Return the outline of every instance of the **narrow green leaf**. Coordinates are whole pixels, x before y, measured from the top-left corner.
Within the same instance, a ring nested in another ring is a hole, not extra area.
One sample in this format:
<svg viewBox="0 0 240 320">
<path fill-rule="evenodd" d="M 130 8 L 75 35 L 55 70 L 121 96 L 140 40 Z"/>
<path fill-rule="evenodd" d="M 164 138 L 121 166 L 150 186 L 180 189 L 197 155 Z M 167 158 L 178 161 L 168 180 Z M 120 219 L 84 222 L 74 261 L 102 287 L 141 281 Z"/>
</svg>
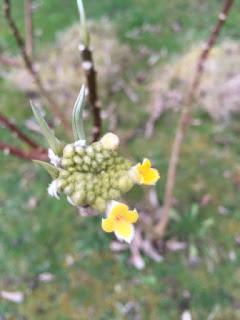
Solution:
<svg viewBox="0 0 240 320">
<path fill-rule="evenodd" d="M 84 85 L 83 85 L 78 96 L 73 109 L 72 120 L 72 126 L 74 139 L 75 141 L 80 140 L 86 140 L 85 135 L 83 119 L 83 116 L 82 116 L 85 103 L 85 89 Z"/>
<path fill-rule="evenodd" d="M 38 160 L 33 160 L 33 162 L 43 167 L 50 175 L 53 179 L 56 179 L 57 178 L 59 174 L 59 170 L 57 168 L 50 164 L 46 162 Z"/>
<path fill-rule="evenodd" d="M 40 127 L 42 133 L 46 139 L 50 147 L 54 152 L 54 153 L 58 155 L 60 153 L 61 149 L 61 144 L 59 140 L 55 137 L 54 133 L 49 127 L 43 116 L 42 117 L 41 113 L 37 107 L 36 108 L 31 100 L 30 102 L 34 116 Z"/>
<path fill-rule="evenodd" d="M 90 41 L 90 36 L 88 30 L 86 21 L 86 17 L 84 8 L 83 1 L 81 0 L 77 0 L 77 2 L 80 18 L 81 36 L 81 40 L 82 44 L 86 47 L 89 47 Z"/>
</svg>

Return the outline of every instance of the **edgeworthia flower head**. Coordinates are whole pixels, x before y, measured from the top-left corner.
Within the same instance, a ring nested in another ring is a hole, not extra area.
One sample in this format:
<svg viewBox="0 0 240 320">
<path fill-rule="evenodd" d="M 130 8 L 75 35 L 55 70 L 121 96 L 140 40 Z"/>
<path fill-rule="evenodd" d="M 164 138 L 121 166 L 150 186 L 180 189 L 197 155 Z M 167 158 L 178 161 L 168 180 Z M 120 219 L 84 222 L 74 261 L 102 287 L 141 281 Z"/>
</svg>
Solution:
<svg viewBox="0 0 240 320">
<path fill-rule="evenodd" d="M 72 122 L 74 141 L 70 143 L 64 143 L 59 141 L 55 136 L 54 132 L 50 129 L 37 108 L 32 105 L 35 117 L 49 145 L 49 163 L 40 161 L 35 162 L 39 164 L 50 174 L 53 180 L 48 187 L 48 195 L 58 198 L 63 195 L 70 204 L 74 206 L 90 206 L 100 214 L 106 215 L 102 220 L 102 228 L 106 233 L 114 232 L 117 238 L 130 243 L 134 236 L 134 228 L 133 224 L 138 220 L 138 214 L 136 210 L 131 210 L 123 203 L 118 200 L 136 184 L 144 184 L 151 185 L 155 184 L 160 177 L 157 169 L 152 169 L 150 160 L 144 159 L 143 163 L 134 165 L 126 158 L 120 155 L 119 150 L 119 139 L 114 133 L 106 133 L 100 140 L 93 143 L 88 143 L 86 139 L 83 123 L 82 114 L 85 101 L 85 89 L 82 87 L 73 109 Z"/>
</svg>

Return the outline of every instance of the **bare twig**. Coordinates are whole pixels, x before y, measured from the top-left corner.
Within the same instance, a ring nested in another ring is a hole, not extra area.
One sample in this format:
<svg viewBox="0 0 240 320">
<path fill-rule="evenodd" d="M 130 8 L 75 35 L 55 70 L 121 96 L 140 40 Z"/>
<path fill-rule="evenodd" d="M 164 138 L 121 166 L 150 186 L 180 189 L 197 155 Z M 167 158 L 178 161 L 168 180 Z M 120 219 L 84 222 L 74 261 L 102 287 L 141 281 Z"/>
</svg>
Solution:
<svg viewBox="0 0 240 320">
<path fill-rule="evenodd" d="M 89 48 L 82 45 L 80 47 L 80 51 L 82 59 L 82 67 L 85 73 L 86 78 L 89 97 L 89 103 L 91 108 L 93 120 L 93 126 L 92 133 L 93 141 L 95 141 L 99 139 L 101 130 L 101 125 L 100 106 L 98 98 L 97 89 L 96 76 L 96 72 L 94 66 L 93 58 L 92 56 L 92 52 Z"/>
<path fill-rule="evenodd" d="M 3 142 L 0 142 L 0 150 L 4 152 L 7 155 L 12 155 L 18 158 L 25 160 L 29 160 L 29 161 L 34 159 L 39 160 L 46 160 L 47 158 L 47 153 L 45 150 L 41 149 L 32 149 L 29 151 L 24 151 L 16 147 L 10 145 Z"/>
<path fill-rule="evenodd" d="M 24 0 L 24 15 L 25 33 L 25 39 L 26 51 L 30 57 L 32 57 L 33 51 L 33 31 L 32 12 L 32 0 Z"/>
<path fill-rule="evenodd" d="M 25 44 L 23 39 L 12 17 L 11 12 L 11 5 L 10 0 L 4 0 L 3 7 L 3 9 L 6 20 L 19 48 L 24 62 L 27 70 L 28 70 L 37 86 L 40 93 L 45 99 L 48 103 L 52 113 L 56 115 L 56 116 L 61 122 L 65 128 L 68 133 L 70 129 L 70 127 L 69 123 L 66 120 L 60 108 L 56 102 L 46 90 L 44 87 L 42 82 L 32 63 L 31 59 L 26 51 Z"/>
<path fill-rule="evenodd" d="M 80 43 L 79 49 L 81 54 L 82 62 L 82 67 L 85 73 L 88 91 L 89 98 L 89 102 L 93 119 L 93 123 L 92 136 L 94 142 L 99 139 L 101 131 L 101 121 L 100 104 L 98 99 L 97 88 L 96 72 L 93 59 L 92 52 L 90 48 L 90 35 L 88 30 L 83 1 L 81 0 L 77 0 L 78 7 L 80 19 Z"/>
<path fill-rule="evenodd" d="M 171 154 L 167 176 L 166 188 L 165 193 L 164 200 L 164 204 L 161 216 L 161 219 L 155 227 L 154 230 L 156 237 L 161 237 L 163 236 L 168 223 L 169 217 L 169 212 L 171 207 L 176 174 L 177 165 L 179 160 L 179 156 L 182 142 L 186 131 L 189 125 L 193 104 L 195 93 L 199 86 L 202 76 L 204 70 L 204 66 L 205 62 L 208 57 L 210 51 L 214 45 L 231 8 L 235 0 L 224 0 L 223 7 L 219 15 L 216 23 L 210 35 L 206 44 L 199 57 L 194 77 L 187 94 L 185 100 L 180 116 L 176 132 Z"/>
<path fill-rule="evenodd" d="M 10 120 L 2 114 L 0 112 L 0 124 L 1 124 L 14 134 L 17 138 L 21 140 L 25 143 L 31 148 L 35 149 L 39 148 L 39 145 L 33 141 L 26 135 Z"/>
</svg>

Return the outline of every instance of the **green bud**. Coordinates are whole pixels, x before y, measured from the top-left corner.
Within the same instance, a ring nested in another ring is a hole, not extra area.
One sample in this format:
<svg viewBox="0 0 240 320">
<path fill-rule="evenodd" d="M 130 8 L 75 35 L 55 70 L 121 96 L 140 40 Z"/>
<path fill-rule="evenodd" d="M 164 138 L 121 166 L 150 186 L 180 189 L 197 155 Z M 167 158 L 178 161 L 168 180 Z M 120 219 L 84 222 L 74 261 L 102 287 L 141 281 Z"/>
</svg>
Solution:
<svg viewBox="0 0 240 320">
<path fill-rule="evenodd" d="M 102 154 L 100 153 L 95 155 L 97 156 L 95 157 L 97 162 L 100 163 L 102 163 L 104 160 L 104 158 Z"/>
<path fill-rule="evenodd" d="M 121 164 L 123 160 L 123 158 L 119 156 L 115 158 L 117 159 L 115 160 L 117 164 Z"/>
<path fill-rule="evenodd" d="M 104 212 L 106 209 L 107 205 L 106 201 L 102 198 L 101 197 L 97 197 L 93 205 L 93 207 L 96 211 L 100 212 Z"/>
<path fill-rule="evenodd" d="M 73 161 L 71 159 L 63 158 L 61 160 L 61 165 L 64 167 L 70 167 L 73 163 Z"/>
<path fill-rule="evenodd" d="M 82 170 L 86 172 L 90 171 L 89 170 L 89 166 L 87 164 L 83 164 L 85 165 L 82 165 Z"/>
<path fill-rule="evenodd" d="M 115 168 L 113 169 L 112 169 L 108 171 L 108 175 L 110 179 L 114 178 L 115 180 L 117 178 L 117 174 L 118 172 Z"/>
<path fill-rule="evenodd" d="M 110 189 L 108 193 L 110 199 L 114 200 L 118 199 L 121 195 L 119 191 L 115 189 Z"/>
<path fill-rule="evenodd" d="M 83 158 L 84 164 L 90 165 L 91 163 L 91 158 L 88 156 L 84 156 Z"/>
<path fill-rule="evenodd" d="M 81 164 L 83 161 L 81 157 L 77 155 L 73 157 L 73 161 L 77 164 Z"/>
<path fill-rule="evenodd" d="M 86 152 L 89 157 L 94 157 L 95 153 L 93 147 L 92 146 L 88 146 L 86 150 Z"/>
<path fill-rule="evenodd" d="M 102 189 L 100 194 L 102 198 L 106 200 L 109 199 L 109 196 L 107 188 L 106 190 L 104 190 Z"/>
<path fill-rule="evenodd" d="M 82 156 L 86 153 L 85 152 L 84 148 L 80 146 L 76 146 L 75 149 L 76 153 L 81 156 Z"/>
<path fill-rule="evenodd" d="M 127 192 L 132 188 L 133 184 L 132 180 L 127 176 L 124 176 L 120 177 L 120 178 L 118 182 L 118 186 L 121 192 Z"/>
<path fill-rule="evenodd" d="M 74 181 L 74 177 L 71 173 L 71 175 L 69 175 L 69 177 L 65 178 L 69 184 L 70 183 L 73 181 Z"/>
<path fill-rule="evenodd" d="M 81 205 L 83 203 L 85 196 L 84 197 L 84 192 L 80 191 L 78 191 L 74 193 L 71 197 L 71 198 L 73 202 L 74 203 L 78 205 Z"/>
<path fill-rule="evenodd" d="M 77 191 L 81 191 L 86 192 L 86 186 L 84 182 L 79 182 L 75 183 L 75 190 Z"/>
<path fill-rule="evenodd" d="M 88 204 L 92 204 L 95 200 L 95 196 L 94 192 L 90 191 L 91 192 L 87 192 L 86 200 Z"/>
<path fill-rule="evenodd" d="M 90 191 L 94 189 L 94 185 L 93 182 L 87 182 L 86 186 L 86 190 Z"/>
<path fill-rule="evenodd" d="M 76 153 L 75 152 L 73 145 L 69 144 L 65 146 L 63 150 L 63 157 L 69 158 L 74 157 L 72 156 Z"/>
<path fill-rule="evenodd" d="M 91 163 L 91 165 L 93 169 L 97 169 L 99 166 L 99 165 L 94 159 Z"/>
<path fill-rule="evenodd" d="M 61 169 L 60 174 L 60 178 L 67 178 L 70 174 L 67 170 Z"/>
<path fill-rule="evenodd" d="M 109 151 L 105 150 L 104 151 L 103 149 L 102 154 L 104 158 L 105 159 L 109 159 L 110 157 L 111 156 Z"/>
<path fill-rule="evenodd" d="M 64 191 L 64 194 L 69 195 L 71 195 L 74 190 L 73 184 L 70 184 L 66 186 L 63 191 Z"/>
<path fill-rule="evenodd" d="M 108 158 L 110 159 L 106 160 L 107 166 L 112 166 L 114 162 L 114 158 Z"/>
<path fill-rule="evenodd" d="M 92 148 L 97 152 L 101 152 L 102 148 L 102 147 L 101 143 L 97 142 L 95 142 L 92 144 Z"/>
<path fill-rule="evenodd" d="M 72 167 L 67 168 L 68 172 L 73 173 L 76 171 L 76 168 L 71 166 Z"/>
<path fill-rule="evenodd" d="M 84 179 L 84 174 L 79 172 L 75 172 L 73 175 L 75 180 L 78 181 L 80 181 Z"/>
</svg>

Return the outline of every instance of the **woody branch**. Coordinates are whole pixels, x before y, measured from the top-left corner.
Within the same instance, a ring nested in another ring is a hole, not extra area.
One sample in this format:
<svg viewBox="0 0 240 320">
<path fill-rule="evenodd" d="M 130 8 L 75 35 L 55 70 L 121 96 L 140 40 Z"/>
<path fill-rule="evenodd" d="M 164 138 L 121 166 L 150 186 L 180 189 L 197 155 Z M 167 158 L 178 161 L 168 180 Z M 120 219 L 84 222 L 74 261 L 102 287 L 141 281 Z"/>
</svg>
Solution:
<svg viewBox="0 0 240 320">
<path fill-rule="evenodd" d="M 163 211 L 162 209 L 161 219 L 155 227 L 154 230 L 156 237 L 161 237 L 163 236 L 169 221 L 169 213 L 172 203 L 173 193 L 175 182 L 177 166 L 178 165 L 181 147 L 186 131 L 189 125 L 192 111 L 195 94 L 199 86 L 204 70 L 204 65 L 208 57 L 211 50 L 215 43 L 226 20 L 230 10 L 235 0 L 224 0 L 223 6 L 221 11 L 206 43 L 198 59 L 195 74 L 185 98 L 183 106 L 181 111 L 175 136 L 172 148 L 167 176 L 166 186 L 164 200 Z"/>
<path fill-rule="evenodd" d="M 11 5 L 10 0 L 4 0 L 3 5 L 3 7 L 4 15 L 8 24 L 12 34 L 20 50 L 22 58 L 25 64 L 27 70 L 28 70 L 32 77 L 40 93 L 45 99 L 48 102 L 49 108 L 53 114 L 57 115 L 56 116 L 61 122 L 65 128 L 68 133 L 70 130 L 70 126 L 68 122 L 66 120 L 59 106 L 49 93 L 47 91 L 44 87 L 41 79 L 36 71 L 34 67 L 31 59 L 26 50 L 25 43 L 12 17 L 11 12 Z"/>
</svg>

